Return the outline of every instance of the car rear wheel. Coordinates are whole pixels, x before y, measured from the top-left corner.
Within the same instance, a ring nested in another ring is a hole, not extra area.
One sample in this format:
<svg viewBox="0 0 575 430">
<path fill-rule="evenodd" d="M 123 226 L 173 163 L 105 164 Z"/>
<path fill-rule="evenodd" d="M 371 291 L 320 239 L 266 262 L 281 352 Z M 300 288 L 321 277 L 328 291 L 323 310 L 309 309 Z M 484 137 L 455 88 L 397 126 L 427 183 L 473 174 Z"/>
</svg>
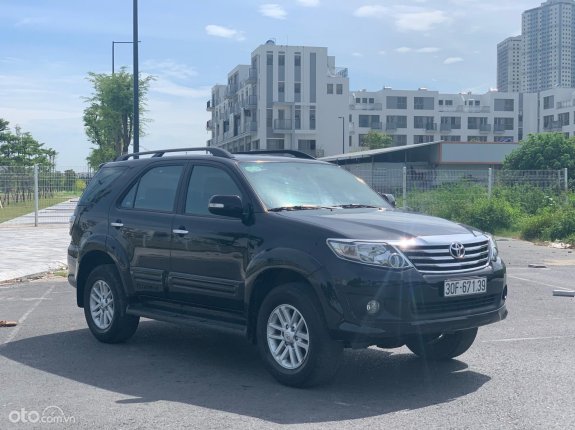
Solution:
<svg viewBox="0 0 575 430">
<path fill-rule="evenodd" d="M 451 333 L 446 333 L 431 335 L 423 335 L 414 337 L 406 342 L 406 346 L 415 354 L 427 360 L 447 360 L 458 356 L 469 350 L 475 339 L 478 331 L 477 327 L 472 329 L 464 330 Z"/>
<path fill-rule="evenodd" d="M 276 379 L 283 384 L 296 387 L 307 387 L 329 382 L 338 371 L 344 346 L 330 338 L 316 298 L 307 286 L 297 283 L 288 283 L 273 289 L 264 299 L 259 310 L 257 324 L 257 341 L 260 354 L 267 368 Z"/>
<path fill-rule="evenodd" d="M 84 293 L 84 309 L 85 317 L 91 332 L 99 341 L 107 343 L 118 343 L 129 339 L 135 332 L 139 323 L 139 317 L 125 314 L 127 303 L 124 295 L 120 278 L 114 265 L 109 264 L 96 267 L 88 277 Z"/>
</svg>

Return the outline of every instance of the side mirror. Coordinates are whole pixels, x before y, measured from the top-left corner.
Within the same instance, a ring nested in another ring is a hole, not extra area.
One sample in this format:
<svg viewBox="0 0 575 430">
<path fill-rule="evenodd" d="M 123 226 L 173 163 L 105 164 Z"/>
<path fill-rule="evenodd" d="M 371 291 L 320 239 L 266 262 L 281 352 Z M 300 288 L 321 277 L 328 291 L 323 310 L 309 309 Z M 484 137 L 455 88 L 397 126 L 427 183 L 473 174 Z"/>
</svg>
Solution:
<svg viewBox="0 0 575 430">
<path fill-rule="evenodd" d="M 243 203 L 240 197 L 236 195 L 215 195 L 211 197 L 208 206 L 209 212 L 213 214 L 218 215 L 236 218 L 242 218 L 244 213 Z"/>
<path fill-rule="evenodd" d="M 393 194 L 385 193 L 380 193 L 380 196 L 389 203 L 392 207 L 396 207 L 396 200 Z"/>
</svg>

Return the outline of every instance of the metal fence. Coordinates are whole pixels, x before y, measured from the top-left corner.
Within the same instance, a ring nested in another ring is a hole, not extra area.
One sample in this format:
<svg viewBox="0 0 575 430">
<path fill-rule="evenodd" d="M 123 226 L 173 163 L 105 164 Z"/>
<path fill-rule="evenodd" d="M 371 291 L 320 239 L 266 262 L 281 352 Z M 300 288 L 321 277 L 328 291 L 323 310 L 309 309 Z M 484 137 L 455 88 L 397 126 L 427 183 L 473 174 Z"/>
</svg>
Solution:
<svg viewBox="0 0 575 430">
<path fill-rule="evenodd" d="M 434 204 L 438 198 L 464 201 L 476 196 L 484 196 L 490 198 L 504 189 L 513 192 L 527 192 L 531 189 L 540 190 L 559 201 L 566 201 L 569 181 L 567 169 L 555 170 L 529 170 L 513 171 L 488 168 L 484 169 L 455 170 L 439 169 L 421 169 L 412 167 L 386 168 L 371 164 L 366 164 L 343 165 L 342 167 L 361 178 L 375 190 L 381 193 L 392 193 L 398 201 L 398 206 L 406 208 L 414 208 L 422 212 L 433 212 L 427 209 Z"/>
<path fill-rule="evenodd" d="M 74 209 L 78 199 L 86 185 L 93 176 L 93 172 L 86 168 L 77 168 L 49 169 L 38 166 L 22 167 L 0 166 L 0 224 L 20 224 L 59 223 L 68 223 L 70 216 Z"/>
</svg>

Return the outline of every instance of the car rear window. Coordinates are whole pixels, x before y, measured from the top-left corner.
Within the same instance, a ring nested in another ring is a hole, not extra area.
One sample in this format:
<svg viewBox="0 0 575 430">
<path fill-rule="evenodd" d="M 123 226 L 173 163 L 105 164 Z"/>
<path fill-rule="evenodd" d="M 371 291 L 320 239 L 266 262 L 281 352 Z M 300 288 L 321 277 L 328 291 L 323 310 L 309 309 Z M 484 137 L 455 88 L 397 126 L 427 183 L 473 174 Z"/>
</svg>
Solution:
<svg viewBox="0 0 575 430">
<path fill-rule="evenodd" d="M 122 166 L 112 166 L 110 167 L 102 167 L 96 174 L 89 183 L 86 188 L 79 201 L 80 206 L 94 203 L 109 193 L 115 180 L 119 178 L 126 170 L 126 167 Z"/>
</svg>

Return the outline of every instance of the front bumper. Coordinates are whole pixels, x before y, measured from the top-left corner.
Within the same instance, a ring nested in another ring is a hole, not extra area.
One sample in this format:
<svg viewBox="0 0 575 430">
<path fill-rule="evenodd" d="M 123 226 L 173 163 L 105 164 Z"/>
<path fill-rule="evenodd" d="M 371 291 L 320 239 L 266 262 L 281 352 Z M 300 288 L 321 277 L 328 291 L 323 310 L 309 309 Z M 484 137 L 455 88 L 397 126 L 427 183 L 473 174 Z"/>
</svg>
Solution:
<svg viewBox="0 0 575 430">
<path fill-rule="evenodd" d="M 505 265 L 499 260 L 486 267 L 465 273 L 451 274 L 423 274 L 414 269 L 399 272 L 367 267 L 351 263 L 338 265 L 337 277 L 332 277 L 333 291 L 341 305 L 343 319 L 327 321 L 333 338 L 351 343 L 375 344 L 386 339 L 400 339 L 420 334 L 443 333 L 473 328 L 503 320 L 507 317 L 506 299 L 507 293 Z M 443 293 L 445 280 L 487 278 L 487 290 L 482 294 L 444 298 Z M 374 315 L 367 314 L 366 304 L 371 300 L 377 300 L 380 304 L 380 310 Z"/>
</svg>

